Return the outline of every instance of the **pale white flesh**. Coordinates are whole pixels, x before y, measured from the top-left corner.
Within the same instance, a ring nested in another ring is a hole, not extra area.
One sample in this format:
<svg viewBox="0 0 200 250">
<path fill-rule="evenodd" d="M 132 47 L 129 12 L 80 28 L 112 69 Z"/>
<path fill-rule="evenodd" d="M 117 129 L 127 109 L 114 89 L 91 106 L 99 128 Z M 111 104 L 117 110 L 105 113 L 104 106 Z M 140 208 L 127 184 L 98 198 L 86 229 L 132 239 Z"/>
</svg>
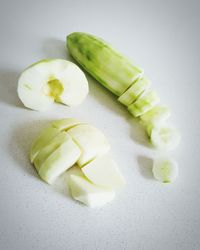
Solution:
<svg viewBox="0 0 200 250">
<path fill-rule="evenodd" d="M 54 101 L 63 103 L 69 106 L 75 106 L 80 104 L 85 98 L 88 93 L 88 83 L 86 78 L 83 72 L 78 66 L 71 62 L 61 59 L 46 59 L 38 62 L 32 65 L 23 71 L 18 81 L 18 95 L 24 105 L 28 108 L 35 110 L 41 111 L 45 110 L 51 106 Z"/>
<path fill-rule="evenodd" d="M 86 205 L 92 207 L 100 207 L 113 200 L 115 196 L 115 194 L 114 190 L 107 188 L 100 187 L 96 185 L 95 185 L 89 181 L 84 177 L 79 175 L 75 175 L 73 174 L 69 176 L 69 180 L 68 182 L 72 197 L 76 200 L 77 200 Z"/>
<path fill-rule="evenodd" d="M 155 159 L 153 165 L 153 174 L 155 178 L 159 181 L 164 183 L 168 183 L 172 182 L 177 178 L 178 174 L 178 166 L 177 162 L 169 158 L 158 158 L 160 159 Z"/>
<path fill-rule="evenodd" d="M 57 148 L 44 162 L 40 167 L 39 172 L 38 172 L 41 178 L 47 182 L 47 183 L 52 184 L 59 175 L 60 175 L 76 163 L 79 158 L 81 154 L 81 152 L 78 146 L 74 142 L 68 134 L 68 140 L 66 141 Z"/>
<path fill-rule="evenodd" d="M 151 128 L 150 137 L 152 144 L 156 147 L 160 149 L 171 150 L 177 147 L 180 142 L 181 138 L 179 131 L 175 128 L 171 126 L 163 125 L 160 126 Z"/>
<path fill-rule="evenodd" d="M 79 124 L 80 124 L 82 123 L 78 120 L 74 118 L 64 118 L 66 119 L 57 120 L 52 123 L 52 127 L 54 127 L 62 131 L 64 131 L 62 130 L 66 131 L 71 128 Z"/>
<path fill-rule="evenodd" d="M 56 136 L 61 132 L 57 129 L 52 127 L 50 127 L 43 129 L 43 130 L 39 136 L 36 139 L 33 143 L 31 147 L 30 154 L 30 158 L 31 162 L 33 162 L 39 151 L 44 147 Z"/>
<path fill-rule="evenodd" d="M 60 132 L 60 133 L 56 135 L 53 139 L 48 142 L 48 144 L 41 148 L 34 160 L 34 166 L 38 172 L 41 166 L 50 155 L 62 144 L 68 140 L 69 140 L 69 135 L 65 132 Z"/>
<path fill-rule="evenodd" d="M 81 149 L 82 153 L 77 163 L 80 167 L 97 157 L 106 153 L 110 150 L 110 146 L 106 138 L 103 133 L 96 128 L 90 125 L 86 124 L 81 124 L 79 125 L 74 127 L 68 130 L 68 132 L 72 137 L 73 139 Z"/>
<path fill-rule="evenodd" d="M 127 89 L 117 100 L 126 106 L 128 106 L 135 101 L 136 101 L 139 96 L 150 87 L 150 82 L 147 78 L 143 77 L 142 77 L 132 84 L 132 86 Z"/>
<path fill-rule="evenodd" d="M 125 184 L 125 180 L 120 171 L 117 165 L 108 153 L 104 155 L 100 156 L 95 159 L 81 168 L 81 169 L 86 177 L 93 183 L 100 186 L 110 188 L 116 188 L 121 186 Z"/>
</svg>

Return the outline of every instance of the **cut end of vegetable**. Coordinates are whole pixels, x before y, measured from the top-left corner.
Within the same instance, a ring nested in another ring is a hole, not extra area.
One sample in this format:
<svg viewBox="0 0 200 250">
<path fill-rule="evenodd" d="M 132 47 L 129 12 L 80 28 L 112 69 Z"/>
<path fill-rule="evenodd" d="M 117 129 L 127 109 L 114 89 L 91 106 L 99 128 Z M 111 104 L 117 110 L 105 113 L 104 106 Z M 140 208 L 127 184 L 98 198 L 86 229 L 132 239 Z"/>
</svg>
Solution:
<svg viewBox="0 0 200 250">
<path fill-rule="evenodd" d="M 156 179 L 161 182 L 166 183 L 170 183 L 174 181 L 177 178 L 178 174 L 178 166 L 177 162 L 171 159 L 167 158 L 158 158 L 160 159 L 155 159 L 153 165 L 153 174 L 155 178 Z"/>
<path fill-rule="evenodd" d="M 65 104 L 69 106 L 75 106 L 80 104 L 85 98 L 88 93 L 88 83 L 86 78 L 84 74 L 78 66 L 71 62 L 61 59 L 45 59 L 47 60 L 42 60 L 33 64 L 23 71 L 18 81 L 18 95 L 23 104 L 28 108 L 39 111 L 43 111 L 49 108 L 54 101 L 59 102 Z"/>
<path fill-rule="evenodd" d="M 104 154 L 106 155 L 100 156 L 98 157 L 86 165 L 81 169 L 87 178 L 93 183 L 97 185 L 109 188 L 115 188 L 123 186 L 125 184 L 125 180 L 121 173 L 120 172 L 118 167 L 114 161 L 109 154 Z"/>
<path fill-rule="evenodd" d="M 138 117 L 144 114 L 150 110 L 159 103 L 160 100 L 156 92 L 151 90 L 151 91 L 144 92 L 137 100 L 130 105 L 128 106 L 128 110 L 134 117 Z"/>
<path fill-rule="evenodd" d="M 100 187 L 96 185 L 93 184 L 84 177 L 83 177 L 79 175 L 70 175 L 69 180 L 69 186 L 71 193 L 72 197 L 76 200 L 88 206 L 93 208 L 102 206 L 112 201 L 115 197 L 115 192 L 111 189 Z"/>
<path fill-rule="evenodd" d="M 179 145 L 181 138 L 180 132 L 175 128 L 170 126 L 165 125 L 161 126 L 163 125 L 156 127 L 154 127 L 152 128 L 150 134 L 150 138 L 153 145 L 157 148 L 167 150 L 171 150 L 175 148 Z"/>
<path fill-rule="evenodd" d="M 118 99 L 118 101 L 122 103 L 123 104 L 128 107 L 131 104 L 138 99 L 140 95 L 150 87 L 150 82 L 147 78 L 143 76 L 133 83 Z"/>
</svg>

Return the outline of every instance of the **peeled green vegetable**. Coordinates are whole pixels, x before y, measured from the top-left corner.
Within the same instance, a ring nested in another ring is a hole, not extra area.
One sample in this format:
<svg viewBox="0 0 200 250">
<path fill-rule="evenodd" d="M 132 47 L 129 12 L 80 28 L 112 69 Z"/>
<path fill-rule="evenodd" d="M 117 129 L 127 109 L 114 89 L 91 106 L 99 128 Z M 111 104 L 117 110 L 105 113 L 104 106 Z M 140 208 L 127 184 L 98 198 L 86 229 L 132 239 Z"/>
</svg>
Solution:
<svg viewBox="0 0 200 250">
<path fill-rule="evenodd" d="M 136 80 L 141 76 L 142 70 L 136 66 L 131 64 L 130 61 L 114 49 L 107 43 L 101 39 L 91 35 L 84 33 L 76 32 L 67 36 L 67 46 L 71 55 L 73 56 L 75 60 L 97 80 L 112 92 L 118 96 L 119 96 L 129 88 L 133 83 Z"/>
<path fill-rule="evenodd" d="M 169 146 L 171 147 L 171 144 L 175 145 L 174 141 L 179 141 L 176 139 L 172 138 L 175 133 L 171 133 L 173 130 L 167 130 L 168 132 L 163 137 L 163 129 L 159 130 L 157 125 L 169 118 L 169 110 L 165 107 L 161 105 L 160 106 L 156 106 L 159 102 L 159 98 L 153 90 L 149 89 L 150 83 L 143 74 L 142 70 L 133 64 L 108 44 L 101 39 L 89 34 L 77 32 L 67 35 L 67 46 L 70 53 L 76 61 L 98 81 L 116 95 L 118 96 L 118 101 L 128 107 L 128 111 L 135 117 L 139 117 L 141 122 L 146 130 L 153 145 L 157 147 Z M 165 143 L 166 139 L 168 143 Z"/>
<path fill-rule="evenodd" d="M 148 80 L 144 77 L 140 78 L 142 79 L 139 79 L 118 98 L 118 101 L 127 106 L 128 106 L 132 103 L 137 100 L 137 99 L 144 91 L 148 89 L 150 85 L 150 81 Z"/>
<path fill-rule="evenodd" d="M 157 105 L 159 101 L 159 97 L 157 96 L 156 92 L 152 91 L 149 91 L 145 93 L 140 97 L 133 103 L 129 106 L 128 107 L 129 112 L 135 117 L 136 117 L 140 116 L 144 114 L 148 111 L 152 109 L 155 105 Z"/>
</svg>

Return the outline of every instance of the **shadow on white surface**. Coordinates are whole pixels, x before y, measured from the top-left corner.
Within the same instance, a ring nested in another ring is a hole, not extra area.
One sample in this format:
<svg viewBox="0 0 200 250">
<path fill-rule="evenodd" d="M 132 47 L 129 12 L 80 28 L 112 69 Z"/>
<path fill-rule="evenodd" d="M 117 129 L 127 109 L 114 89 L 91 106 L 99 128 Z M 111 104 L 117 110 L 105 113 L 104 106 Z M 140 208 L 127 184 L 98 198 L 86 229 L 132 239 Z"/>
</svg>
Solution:
<svg viewBox="0 0 200 250">
<path fill-rule="evenodd" d="M 19 72 L 14 71 L 6 69 L 0 69 L 0 102 L 5 104 L 22 108 L 23 106 L 17 95 L 17 85 L 19 76 Z"/>
<path fill-rule="evenodd" d="M 9 149 L 8 147 L 9 153 L 16 163 L 19 168 L 26 174 L 27 174 L 32 177 L 37 178 L 38 181 L 46 183 L 39 177 L 39 176 L 33 165 L 32 165 L 30 161 L 29 156 L 31 145 L 34 140 L 40 133 L 42 129 L 49 126 L 49 125 L 52 120 L 36 120 L 38 121 L 28 122 L 19 126 L 15 128 L 10 138 Z M 48 187 L 52 189 L 57 193 L 65 197 L 70 198 L 70 196 L 67 184 L 68 177 L 68 173 L 66 172 L 57 178 L 57 179 L 54 184 Z"/>
<path fill-rule="evenodd" d="M 152 168 L 153 164 L 153 160 L 151 158 L 144 156 L 141 155 L 137 157 L 138 167 L 139 165 L 139 170 L 141 174 L 145 179 L 149 179 L 153 180 L 154 179 L 153 177 Z"/>
<path fill-rule="evenodd" d="M 9 148 L 9 152 L 12 157 L 17 164 L 25 173 L 36 177 L 37 173 L 34 168 L 29 159 L 30 148 L 33 141 L 39 134 L 42 128 L 44 128 L 48 126 L 49 125 L 49 121 L 43 120 L 44 121 L 39 120 L 39 121 L 28 122 L 17 126 L 13 131 L 10 138 Z"/>
</svg>

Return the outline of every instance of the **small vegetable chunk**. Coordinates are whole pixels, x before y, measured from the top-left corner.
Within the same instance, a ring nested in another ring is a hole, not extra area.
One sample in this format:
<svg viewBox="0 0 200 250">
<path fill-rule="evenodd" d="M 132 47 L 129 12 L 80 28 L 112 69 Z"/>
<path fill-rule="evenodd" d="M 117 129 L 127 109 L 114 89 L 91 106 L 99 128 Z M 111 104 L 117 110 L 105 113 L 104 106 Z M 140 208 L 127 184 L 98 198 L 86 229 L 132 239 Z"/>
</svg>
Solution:
<svg viewBox="0 0 200 250">
<path fill-rule="evenodd" d="M 79 201 L 90 207 L 97 207 L 102 206 L 109 202 L 113 200 L 115 196 L 115 192 L 112 189 L 100 187 L 96 185 L 95 185 L 89 181 L 84 177 L 77 175 L 70 175 L 69 180 L 69 187 L 71 191 L 71 194 L 74 199 Z"/>
<path fill-rule="evenodd" d="M 177 163 L 173 160 L 168 158 L 158 158 L 160 159 L 155 159 L 153 165 L 153 174 L 155 178 L 159 181 L 164 183 L 168 183 L 172 182 L 177 178 L 178 174 L 178 167 Z"/>
<path fill-rule="evenodd" d="M 152 144 L 156 147 L 160 149 L 171 150 L 175 148 L 180 142 L 181 137 L 179 131 L 175 128 L 170 126 L 164 125 L 160 125 L 162 126 L 156 126 L 151 129 L 151 131 L 149 131 Z"/>
<path fill-rule="evenodd" d="M 81 154 L 81 152 L 78 146 L 74 142 L 68 134 L 68 139 L 56 149 L 55 150 L 43 163 L 40 167 L 39 172 L 38 172 L 41 178 L 47 182 L 47 183 L 52 184 L 59 175 L 60 175 L 76 163 L 79 158 Z"/>
<path fill-rule="evenodd" d="M 65 118 L 67 119 L 57 120 L 52 123 L 52 127 L 58 128 L 57 129 L 62 131 L 66 131 L 75 126 L 79 124 L 80 124 L 82 123 L 78 120 L 74 118 Z"/>
<path fill-rule="evenodd" d="M 110 146 L 106 138 L 103 133 L 96 128 L 90 125 L 86 124 L 81 124 L 79 125 L 74 127 L 68 130 L 68 132 L 72 137 L 73 139 L 81 149 L 82 153 L 77 163 L 80 167 L 84 165 L 98 156 L 106 153 L 110 150 Z"/>
<path fill-rule="evenodd" d="M 125 184 L 125 181 L 116 164 L 109 154 L 105 154 L 107 155 L 100 156 L 95 159 L 89 163 L 87 164 L 82 168 L 81 169 L 86 177 L 93 183 L 97 185 L 110 188 L 114 188 L 119 187 Z"/>
<path fill-rule="evenodd" d="M 44 129 L 39 136 L 33 143 L 31 147 L 30 154 L 30 159 L 32 163 L 40 150 L 44 147 L 56 136 L 61 132 L 59 130 L 54 128 L 50 126 L 50 127 Z"/>
<path fill-rule="evenodd" d="M 150 110 L 159 103 L 160 100 L 155 91 L 147 91 L 138 98 L 135 102 L 128 106 L 128 111 L 135 117 L 141 116 L 142 115 Z"/>
<path fill-rule="evenodd" d="M 150 82 L 147 78 L 144 77 L 140 78 L 135 82 L 132 85 L 132 86 L 127 89 L 117 100 L 123 104 L 128 107 L 130 104 L 137 100 L 138 97 L 145 91 L 150 87 Z"/>
<path fill-rule="evenodd" d="M 150 124 L 155 126 L 159 125 L 165 121 L 170 117 L 170 111 L 168 107 L 163 105 L 158 105 L 156 106 L 144 114 L 140 116 L 140 118 L 143 124 L 149 125 Z"/>
</svg>

